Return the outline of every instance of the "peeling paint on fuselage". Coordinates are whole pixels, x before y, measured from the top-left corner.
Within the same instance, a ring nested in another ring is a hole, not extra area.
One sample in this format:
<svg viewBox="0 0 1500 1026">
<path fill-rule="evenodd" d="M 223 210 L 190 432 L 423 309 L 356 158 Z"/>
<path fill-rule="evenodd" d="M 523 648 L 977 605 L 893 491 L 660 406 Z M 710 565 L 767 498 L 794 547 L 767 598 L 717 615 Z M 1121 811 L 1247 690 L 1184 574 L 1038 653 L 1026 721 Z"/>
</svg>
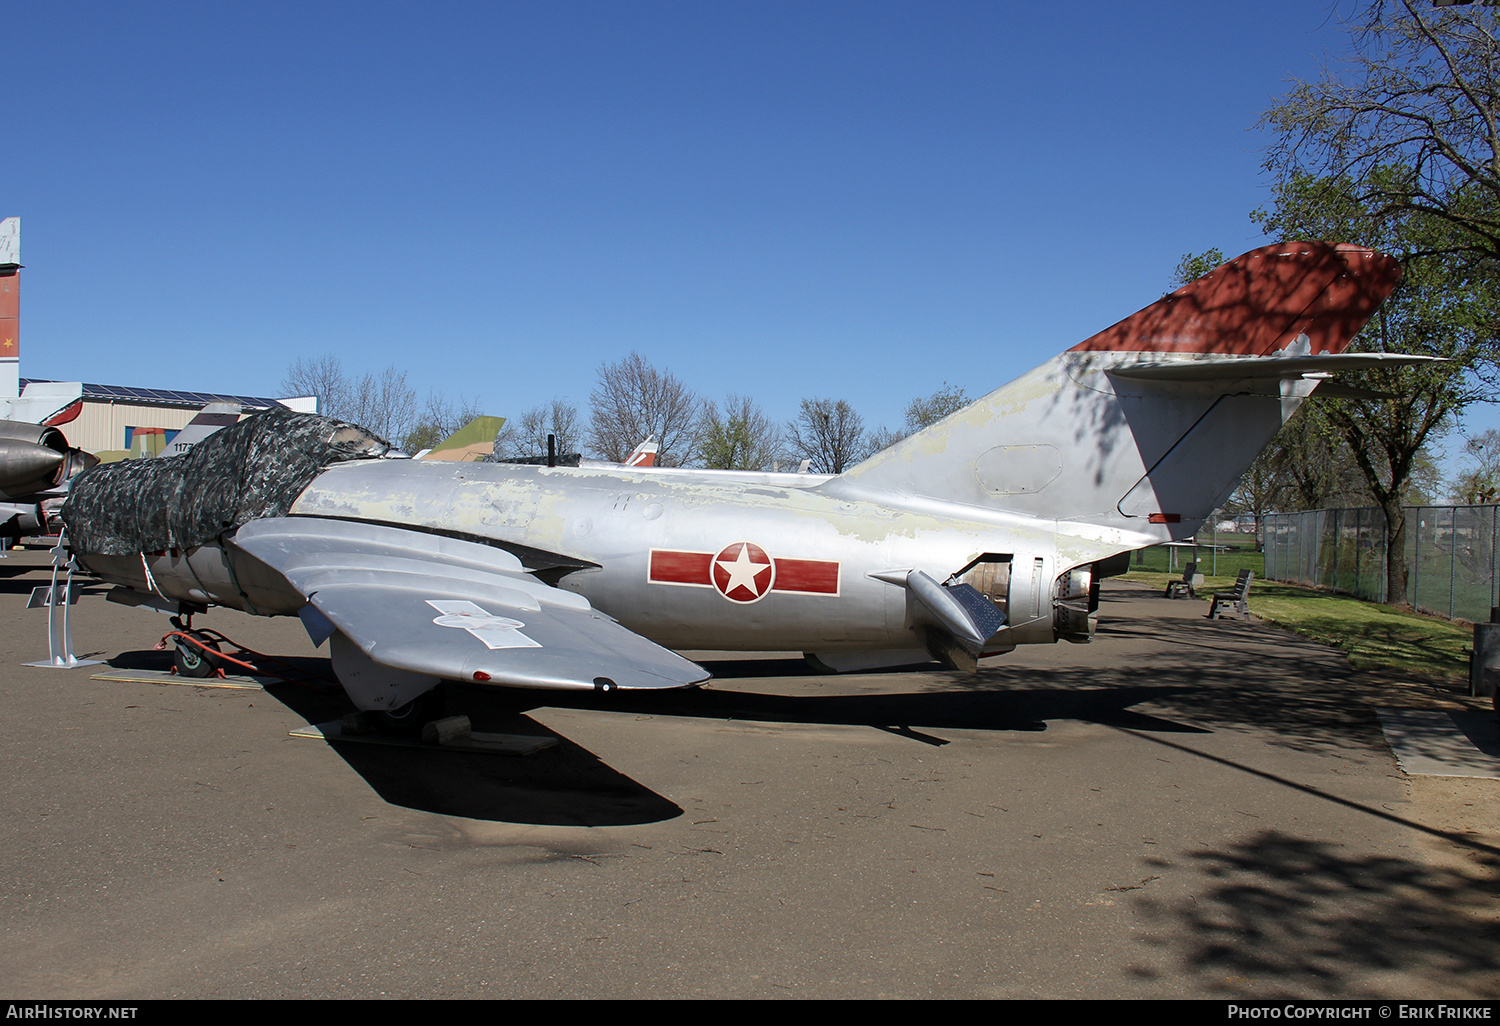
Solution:
<svg viewBox="0 0 1500 1026">
<path fill-rule="evenodd" d="M 337 517 L 412 527 L 521 545 L 599 564 L 564 577 L 559 586 L 576 592 L 633 631 L 673 648 L 809 650 L 909 647 L 916 642 L 905 621 L 905 589 L 870 578 L 873 572 L 917 568 L 941 581 L 984 552 L 1013 553 L 1019 561 L 1045 560 L 1044 587 L 1062 570 L 1132 546 L 1117 533 L 1091 527 L 1060 540 L 1056 522 L 959 507 L 914 508 L 828 496 L 818 487 L 777 487 L 707 475 L 640 470 L 398 461 L 366 461 L 335 466 L 314 480 L 292 508 L 293 515 Z M 659 583 L 649 580 L 652 550 L 715 555 L 737 542 L 753 542 L 773 559 L 838 562 L 836 594 L 769 590 L 754 602 L 733 601 L 711 583 Z M 1037 623 L 1014 623 L 1005 633 L 1017 641 L 1051 640 L 1050 601 L 1018 602 L 1013 594 L 1012 609 L 1038 609 Z"/>
</svg>

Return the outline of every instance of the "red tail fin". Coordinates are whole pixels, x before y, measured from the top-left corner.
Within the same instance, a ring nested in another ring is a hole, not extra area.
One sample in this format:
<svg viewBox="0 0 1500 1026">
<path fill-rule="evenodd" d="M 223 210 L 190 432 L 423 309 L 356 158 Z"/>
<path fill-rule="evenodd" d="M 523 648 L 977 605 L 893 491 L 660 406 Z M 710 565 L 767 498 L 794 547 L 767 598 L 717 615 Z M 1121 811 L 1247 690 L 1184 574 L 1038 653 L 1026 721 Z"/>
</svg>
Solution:
<svg viewBox="0 0 1500 1026">
<path fill-rule="evenodd" d="M 1264 247 L 1244 254 L 1074 347 L 1072 351 L 1113 351 L 1217 354 L 1260 357 L 1287 349 L 1301 334 L 1308 337 L 1311 353 L 1341 353 L 1399 281 L 1401 270 L 1394 258 L 1361 247 L 1323 242 L 1291 242 Z"/>
</svg>

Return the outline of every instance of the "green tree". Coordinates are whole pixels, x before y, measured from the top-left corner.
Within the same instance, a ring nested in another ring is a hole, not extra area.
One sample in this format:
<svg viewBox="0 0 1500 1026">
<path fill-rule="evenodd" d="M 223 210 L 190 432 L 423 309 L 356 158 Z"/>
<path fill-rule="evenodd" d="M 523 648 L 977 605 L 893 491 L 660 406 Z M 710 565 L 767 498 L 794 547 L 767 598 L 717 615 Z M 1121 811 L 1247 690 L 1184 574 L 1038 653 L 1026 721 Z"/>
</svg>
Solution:
<svg viewBox="0 0 1500 1026">
<path fill-rule="evenodd" d="M 1403 507 L 1423 473 L 1424 448 L 1443 433 L 1460 410 L 1493 394 L 1488 382 L 1496 355 L 1496 338 L 1490 329 L 1494 282 L 1474 276 L 1474 266 L 1442 242 L 1451 225 L 1420 211 L 1372 209 L 1359 186 L 1343 180 L 1294 174 L 1276 184 L 1274 209 L 1252 215 L 1267 231 L 1281 238 L 1335 238 L 1391 253 L 1403 260 L 1404 280 L 1350 347 L 1352 351 L 1404 353 L 1442 357 L 1448 362 L 1368 369 L 1344 377 L 1356 391 L 1339 397 L 1313 395 L 1316 410 L 1342 439 L 1387 522 L 1387 593 L 1389 602 L 1406 602 L 1405 521 Z"/>
<path fill-rule="evenodd" d="M 1227 262 L 1223 252 L 1217 248 L 1211 248 L 1200 254 L 1184 254 L 1174 272 L 1170 292 L 1202 277 Z"/>
<path fill-rule="evenodd" d="M 781 456 L 781 442 L 779 429 L 748 396 L 729 395 L 722 409 L 713 400 L 705 403 L 700 422 L 698 444 L 699 458 L 705 469 L 772 470 Z"/>
<path fill-rule="evenodd" d="M 946 382 L 929 396 L 915 398 L 906 407 L 903 429 L 894 430 L 883 428 L 869 436 L 869 448 L 872 453 L 882 450 L 963 408 L 973 401 L 961 386 L 953 386 Z"/>
<path fill-rule="evenodd" d="M 1281 503 L 1285 509 L 1302 510 L 1375 505 L 1375 501 L 1343 434 L 1330 420 L 1322 402 L 1309 401 L 1302 404 L 1265 453 L 1277 469 L 1283 488 Z"/>
<path fill-rule="evenodd" d="M 1434 228 L 1413 245 L 1412 253 L 1444 253 L 1468 264 L 1494 264 L 1500 257 L 1500 15 L 1491 3 L 1440 7 L 1428 0 L 1364 0 L 1349 23 L 1348 47 L 1317 81 L 1299 83 L 1261 118 L 1261 126 L 1273 129 L 1278 137 L 1268 151 L 1267 166 L 1282 182 L 1314 177 L 1343 189 L 1347 204 L 1375 228 L 1387 219 L 1418 215 Z"/>
<path fill-rule="evenodd" d="M 945 381 L 942 386 L 929 396 L 913 399 L 908 405 L 905 411 L 905 425 L 909 434 L 931 425 L 970 404 L 971 400 L 962 387 L 950 385 Z"/>
</svg>

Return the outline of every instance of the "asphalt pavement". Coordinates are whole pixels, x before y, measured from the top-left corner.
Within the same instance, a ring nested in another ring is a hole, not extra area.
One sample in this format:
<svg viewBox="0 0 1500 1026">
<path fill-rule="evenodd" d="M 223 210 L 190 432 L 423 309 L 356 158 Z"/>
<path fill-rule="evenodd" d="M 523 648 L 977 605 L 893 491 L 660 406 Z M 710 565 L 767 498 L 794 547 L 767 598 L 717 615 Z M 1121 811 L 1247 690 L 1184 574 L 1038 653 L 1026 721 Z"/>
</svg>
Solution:
<svg viewBox="0 0 1500 1026">
<path fill-rule="evenodd" d="M 457 687 L 446 701 L 482 731 L 556 737 L 555 747 L 521 758 L 291 738 L 289 731 L 348 712 L 342 693 L 315 679 L 258 691 L 91 680 L 94 670 L 27 667 L 47 655 L 46 613 L 23 608 L 46 557 L 33 551 L 0 562 L 0 685 L 5 789 L 0 849 L 0 994 L 8 998 L 511 998 L 1500 997 L 1500 780 L 1406 775 L 1381 730 L 1379 709 L 1474 712 L 1480 706 L 1440 685 L 1354 673 L 1338 653 L 1259 622 L 1207 621 L 1207 602 L 1163 599 L 1132 584 L 1107 583 L 1093 645 L 1032 646 L 962 674 L 933 670 L 828 676 L 792 660 L 716 662 L 709 687 L 669 693 L 567 696 Z M 93 586 L 72 610 L 76 651 L 116 667 L 165 669 L 163 615 L 108 603 Z M 298 623 L 216 610 L 196 621 L 311 674 L 328 671 Z"/>
</svg>

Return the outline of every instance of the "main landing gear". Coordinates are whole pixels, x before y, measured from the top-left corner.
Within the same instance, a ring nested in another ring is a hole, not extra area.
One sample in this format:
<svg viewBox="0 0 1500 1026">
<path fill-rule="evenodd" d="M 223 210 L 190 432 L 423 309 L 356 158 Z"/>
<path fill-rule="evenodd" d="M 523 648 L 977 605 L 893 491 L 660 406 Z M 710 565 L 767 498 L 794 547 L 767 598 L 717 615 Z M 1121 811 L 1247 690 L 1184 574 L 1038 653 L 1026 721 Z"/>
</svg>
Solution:
<svg viewBox="0 0 1500 1026">
<path fill-rule="evenodd" d="M 222 650 L 217 640 L 202 631 L 180 630 L 174 635 L 174 663 L 177 673 L 181 676 L 191 678 L 205 678 L 215 675 L 223 664 Z"/>
</svg>

